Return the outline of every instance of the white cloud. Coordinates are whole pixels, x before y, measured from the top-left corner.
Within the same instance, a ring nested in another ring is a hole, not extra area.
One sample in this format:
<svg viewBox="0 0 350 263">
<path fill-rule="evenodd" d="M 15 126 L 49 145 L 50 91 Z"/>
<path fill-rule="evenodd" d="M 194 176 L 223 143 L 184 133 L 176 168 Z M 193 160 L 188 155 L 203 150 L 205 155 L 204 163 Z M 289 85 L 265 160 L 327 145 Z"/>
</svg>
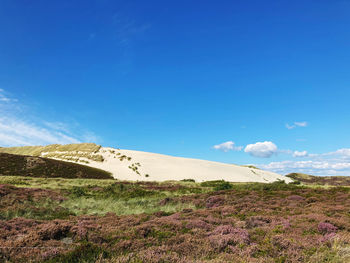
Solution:
<svg viewBox="0 0 350 263">
<path fill-rule="evenodd" d="M 231 150 L 239 151 L 242 150 L 243 147 L 241 146 L 235 146 L 235 143 L 232 141 L 229 141 L 216 145 L 213 146 L 214 149 L 219 150 L 226 152 L 230 151 Z"/>
<path fill-rule="evenodd" d="M 307 157 L 308 155 L 307 151 L 294 151 L 293 156 L 294 157 Z"/>
<path fill-rule="evenodd" d="M 258 142 L 254 144 L 251 144 L 247 145 L 244 151 L 255 157 L 268 158 L 277 153 L 278 149 L 276 145 L 272 142 L 270 141 L 266 141 L 264 142 Z"/>
<path fill-rule="evenodd" d="M 293 129 L 297 127 L 307 127 L 308 125 L 309 124 L 305 121 L 303 122 L 295 122 L 291 125 L 288 124 L 288 123 L 285 125 L 287 129 Z"/>
<path fill-rule="evenodd" d="M 345 159 L 350 158 L 350 149 L 346 148 L 341 148 L 343 149 L 338 149 L 337 151 L 324 154 L 324 155 L 328 155 L 339 156 L 341 158 Z"/>
<path fill-rule="evenodd" d="M 35 145 L 44 145 L 57 143 L 59 144 L 76 143 L 80 143 L 83 138 L 83 135 L 76 136 L 69 128 L 69 124 L 58 122 L 38 121 L 36 117 L 32 116 L 28 108 L 18 103 L 16 99 L 5 97 L 8 99 L 3 100 L 5 91 L 0 88 L 0 146 L 12 146 Z M 87 132 L 79 131 L 79 135 Z"/>
</svg>

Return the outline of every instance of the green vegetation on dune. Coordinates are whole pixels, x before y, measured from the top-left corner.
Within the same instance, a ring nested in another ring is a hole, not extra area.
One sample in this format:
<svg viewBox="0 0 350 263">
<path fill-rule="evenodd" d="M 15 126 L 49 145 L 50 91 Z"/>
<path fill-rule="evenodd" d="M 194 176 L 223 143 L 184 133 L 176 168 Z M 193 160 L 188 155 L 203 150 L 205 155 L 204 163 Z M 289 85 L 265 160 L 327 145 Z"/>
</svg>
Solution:
<svg viewBox="0 0 350 263">
<path fill-rule="evenodd" d="M 31 156 L 17 155 L 4 153 L 0 153 L 0 175 L 7 176 L 15 175 L 20 176 L 43 177 L 51 177 L 74 178 L 86 178 L 107 179 L 111 179 L 112 177 L 110 173 L 103 170 L 73 163 L 61 161 L 38 157 Z"/>
<path fill-rule="evenodd" d="M 55 152 L 45 153 L 44 157 L 47 158 L 51 158 L 64 160 L 76 162 L 89 163 L 89 161 L 103 162 L 104 160 L 103 156 L 100 154 L 85 152 L 76 152 L 72 151 L 74 152 L 62 152 L 64 153 L 59 152 Z"/>
<path fill-rule="evenodd" d="M 241 165 L 242 167 L 253 168 L 251 169 L 256 169 L 260 170 L 261 169 L 253 165 Z"/>
<path fill-rule="evenodd" d="M 104 160 L 103 156 L 97 152 L 100 150 L 101 146 L 93 143 L 81 143 L 79 144 L 69 144 L 63 145 L 55 144 L 44 146 L 34 146 L 12 147 L 4 148 L 0 147 L 0 153 L 5 153 L 21 155 L 50 158 L 56 159 L 84 164 L 91 162 L 89 161 L 103 162 Z"/>
<path fill-rule="evenodd" d="M 44 146 L 33 146 L 11 147 L 0 147 L 0 152 L 13 154 L 26 155 L 35 156 L 39 156 L 44 152 L 62 152 L 75 151 L 91 153 L 97 152 L 101 147 L 100 145 L 97 145 L 93 143 L 82 143 L 78 144 L 67 144 L 65 145 L 55 144 Z"/>
</svg>

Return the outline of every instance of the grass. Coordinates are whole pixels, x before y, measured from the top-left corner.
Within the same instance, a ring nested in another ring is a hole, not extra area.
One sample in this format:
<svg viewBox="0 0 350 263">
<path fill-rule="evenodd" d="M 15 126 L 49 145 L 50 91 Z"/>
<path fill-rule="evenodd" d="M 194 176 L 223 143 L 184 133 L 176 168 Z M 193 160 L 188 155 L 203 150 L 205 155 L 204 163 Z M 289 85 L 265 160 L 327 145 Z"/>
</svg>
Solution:
<svg viewBox="0 0 350 263">
<path fill-rule="evenodd" d="M 54 151 L 60 152 L 73 151 L 86 152 L 91 153 L 96 152 L 102 147 L 99 145 L 97 145 L 93 143 L 82 143 L 80 144 L 67 144 L 65 145 L 55 144 L 44 146 L 34 146 L 12 147 L 0 147 L 0 152 L 13 154 L 26 155 L 35 156 L 39 156 L 44 152 L 56 152 Z"/>
<path fill-rule="evenodd" d="M 5 213 L 4 218 L 8 219 L 20 216 L 27 218 L 39 219 L 41 215 L 46 213 L 50 214 L 50 219 L 57 218 L 66 218 L 70 215 L 103 215 L 109 212 L 119 215 L 123 215 L 147 213 L 152 213 L 160 211 L 171 213 L 187 209 L 196 209 L 192 203 L 171 202 L 161 205 L 158 204 L 163 200 L 197 193 L 205 193 L 213 190 L 205 188 L 188 186 L 185 184 L 174 187 L 174 182 L 138 184 L 127 182 L 119 182 L 115 180 L 76 179 L 54 178 L 39 178 L 15 176 L 0 176 L 0 184 L 10 184 L 17 187 L 49 189 L 53 190 L 58 194 L 63 196 L 67 199 L 60 202 L 54 201 L 50 202 L 45 201 L 27 200 L 25 206 Z M 36 207 L 42 207 L 41 211 L 37 211 Z M 48 219 L 47 215 L 42 218 Z M 54 210 L 59 207 L 59 211 Z"/>
<path fill-rule="evenodd" d="M 53 158 L 70 161 L 74 162 L 78 162 L 89 163 L 89 161 L 103 162 L 104 160 L 103 156 L 99 154 L 97 154 L 93 152 L 83 152 L 70 151 L 66 152 L 53 152 L 45 153 L 43 156 L 46 158 Z"/>
<path fill-rule="evenodd" d="M 109 212 L 115 213 L 117 215 L 123 215 L 140 214 L 144 213 L 149 214 L 161 211 L 168 213 L 172 213 L 186 209 L 190 208 L 193 209 L 196 207 L 192 204 L 188 203 L 172 203 L 164 205 L 160 207 L 158 203 L 162 200 L 158 197 L 148 198 L 133 198 L 129 200 L 116 200 L 112 198 L 101 199 L 97 199 L 85 197 L 79 197 L 81 198 L 71 199 L 61 204 L 61 206 L 68 209 L 68 210 L 76 215 L 82 215 L 86 214 L 95 215 L 103 215 Z"/>
</svg>

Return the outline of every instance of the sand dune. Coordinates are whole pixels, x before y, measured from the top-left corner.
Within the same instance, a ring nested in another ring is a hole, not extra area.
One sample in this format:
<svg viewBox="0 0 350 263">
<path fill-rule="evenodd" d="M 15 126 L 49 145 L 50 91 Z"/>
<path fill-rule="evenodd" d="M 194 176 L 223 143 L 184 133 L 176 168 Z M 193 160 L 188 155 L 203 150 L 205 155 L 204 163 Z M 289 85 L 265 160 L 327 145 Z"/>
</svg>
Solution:
<svg viewBox="0 0 350 263">
<path fill-rule="evenodd" d="M 112 173 L 113 177 L 120 180 L 143 181 L 163 181 L 174 180 L 193 179 L 198 182 L 213 180 L 223 180 L 233 182 L 261 182 L 266 183 L 278 180 L 292 181 L 292 179 L 275 173 L 253 168 L 236 165 L 196 159 L 177 157 L 153 153 L 129 150 L 123 150 L 105 147 L 90 143 L 83 144 L 57 145 L 40 146 L 20 147 L 0 148 L 0 152 L 14 153 L 16 154 L 38 156 L 77 163 L 101 169 Z"/>
<path fill-rule="evenodd" d="M 103 156 L 103 162 L 89 160 L 86 165 L 102 169 L 111 172 L 114 178 L 122 180 L 143 181 L 161 181 L 174 180 L 193 179 L 199 182 L 211 180 L 223 180 L 233 182 L 272 182 L 279 179 L 288 182 L 292 181 L 290 178 L 266 171 L 230 164 L 195 159 L 176 157 L 153 153 L 129 150 L 118 150 L 111 148 L 103 147 L 96 153 Z"/>
</svg>

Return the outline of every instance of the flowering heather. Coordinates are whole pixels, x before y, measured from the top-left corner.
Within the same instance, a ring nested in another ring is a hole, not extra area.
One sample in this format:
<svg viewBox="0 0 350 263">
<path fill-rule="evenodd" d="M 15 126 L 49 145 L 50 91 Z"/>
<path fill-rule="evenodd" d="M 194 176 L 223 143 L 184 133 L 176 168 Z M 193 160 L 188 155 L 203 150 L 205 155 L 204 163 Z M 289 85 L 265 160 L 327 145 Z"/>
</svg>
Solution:
<svg viewBox="0 0 350 263">
<path fill-rule="evenodd" d="M 223 204 L 225 200 L 224 197 L 220 196 L 210 196 L 206 201 L 206 208 L 210 208 L 217 207 Z"/>
<path fill-rule="evenodd" d="M 89 185 L 71 193 L 71 187 L 54 189 L 22 188 L 6 185 L 0 187 L 0 216 L 0 262 L 128 262 L 132 263 L 145 262 L 212 262 L 291 262 L 350 262 L 350 223 L 349 218 L 350 188 L 311 188 L 278 184 L 272 184 L 267 187 L 261 184 L 234 184 L 232 189 L 215 191 L 214 187 L 195 185 L 195 193 L 191 192 L 183 182 L 176 186 L 172 183 L 168 184 L 115 182 L 110 185 L 93 185 L 89 180 Z M 117 214 L 112 206 L 103 207 L 105 214 L 95 214 L 86 209 L 84 214 L 74 214 L 82 198 L 97 202 L 106 196 L 106 190 L 113 199 L 106 199 L 112 202 L 121 200 L 127 204 L 143 206 L 152 206 L 151 212 L 134 209 L 141 212 L 134 214 Z M 60 207 L 70 199 L 77 200 L 74 206 Z M 167 210 L 169 206 L 177 207 L 174 211 Z M 42 205 L 38 213 L 37 203 Z"/>
<path fill-rule="evenodd" d="M 318 224 L 318 231 L 323 234 L 335 233 L 337 231 L 337 227 L 330 223 L 324 222 L 322 222 Z"/>
</svg>

